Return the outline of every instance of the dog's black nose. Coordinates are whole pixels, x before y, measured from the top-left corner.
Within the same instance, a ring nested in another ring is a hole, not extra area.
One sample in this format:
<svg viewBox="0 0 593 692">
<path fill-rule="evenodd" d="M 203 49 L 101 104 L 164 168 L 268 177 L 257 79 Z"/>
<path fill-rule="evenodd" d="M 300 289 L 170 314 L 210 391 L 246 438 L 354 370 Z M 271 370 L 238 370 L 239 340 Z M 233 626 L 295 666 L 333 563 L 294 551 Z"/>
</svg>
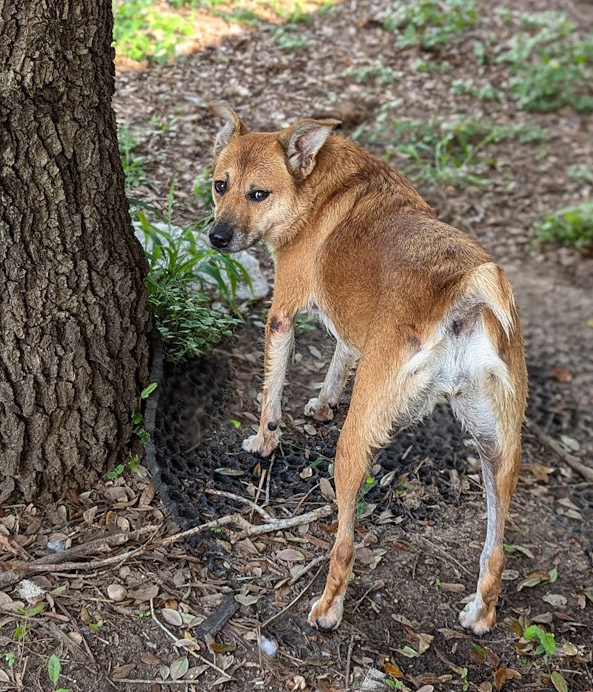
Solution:
<svg viewBox="0 0 593 692">
<path fill-rule="evenodd" d="M 229 245 L 233 235 L 233 229 L 228 223 L 218 223 L 211 228 L 209 235 L 209 239 L 212 245 L 218 249 L 223 249 Z"/>
</svg>

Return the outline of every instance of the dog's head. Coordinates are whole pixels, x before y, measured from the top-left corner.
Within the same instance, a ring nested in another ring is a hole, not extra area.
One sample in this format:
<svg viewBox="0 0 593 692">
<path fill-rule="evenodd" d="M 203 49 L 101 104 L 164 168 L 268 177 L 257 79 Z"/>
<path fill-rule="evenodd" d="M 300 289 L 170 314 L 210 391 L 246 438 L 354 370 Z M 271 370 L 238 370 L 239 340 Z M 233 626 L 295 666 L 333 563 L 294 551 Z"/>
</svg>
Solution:
<svg viewBox="0 0 593 692">
<path fill-rule="evenodd" d="M 262 238 L 273 244 L 291 227 L 302 212 L 306 194 L 302 183 L 315 168 L 317 155 L 331 131 L 340 121 L 302 119 L 283 131 L 274 133 L 249 132 L 236 113 L 227 104 L 218 104 L 211 109 L 226 122 L 217 136 L 214 148 L 213 195 L 215 206 L 215 218 L 209 232 L 210 243 L 216 248 L 226 252 L 235 252 L 249 247 Z"/>
</svg>

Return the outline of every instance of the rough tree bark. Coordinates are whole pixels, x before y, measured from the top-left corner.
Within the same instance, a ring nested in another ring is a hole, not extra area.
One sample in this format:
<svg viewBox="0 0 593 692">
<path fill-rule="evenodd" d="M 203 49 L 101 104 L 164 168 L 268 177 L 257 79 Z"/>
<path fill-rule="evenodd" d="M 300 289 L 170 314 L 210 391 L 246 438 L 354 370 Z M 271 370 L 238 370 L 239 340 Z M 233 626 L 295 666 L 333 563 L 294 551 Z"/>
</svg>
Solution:
<svg viewBox="0 0 593 692">
<path fill-rule="evenodd" d="M 143 282 L 145 259 L 132 231 L 124 191 L 124 180 L 117 149 L 116 124 L 111 105 L 114 83 L 111 0 L 0 0 L 0 503 L 15 492 L 26 499 L 62 495 L 69 487 L 89 487 L 105 468 L 124 459 L 130 435 L 130 413 L 147 378 L 149 315 Z"/>
</svg>

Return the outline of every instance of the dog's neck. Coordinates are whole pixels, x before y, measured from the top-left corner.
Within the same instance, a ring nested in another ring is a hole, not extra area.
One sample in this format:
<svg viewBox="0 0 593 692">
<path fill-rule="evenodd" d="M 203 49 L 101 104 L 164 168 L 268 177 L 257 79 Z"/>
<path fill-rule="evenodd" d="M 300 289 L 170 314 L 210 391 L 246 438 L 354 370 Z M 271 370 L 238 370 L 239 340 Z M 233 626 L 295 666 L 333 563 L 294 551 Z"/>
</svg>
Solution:
<svg viewBox="0 0 593 692">
<path fill-rule="evenodd" d="M 343 224 L 352 213 L 358 202 L 367 195 L 381 194 L 390 198 L 393 212 L 411 209 L 422 211 L 434 216 L 434 212 L 410 183 L 395 169 L 367 153 L 354 142 L 339 136 L 329 138 L 318 154 L 315 167 L 308 177 L 295 183 L 299 186 L 299 217 L 292 225 L 267 239 L 272 255 L 296 242 L 305 240 L 309 246 L 321 244 L 333 230 Z"/>
</svg>

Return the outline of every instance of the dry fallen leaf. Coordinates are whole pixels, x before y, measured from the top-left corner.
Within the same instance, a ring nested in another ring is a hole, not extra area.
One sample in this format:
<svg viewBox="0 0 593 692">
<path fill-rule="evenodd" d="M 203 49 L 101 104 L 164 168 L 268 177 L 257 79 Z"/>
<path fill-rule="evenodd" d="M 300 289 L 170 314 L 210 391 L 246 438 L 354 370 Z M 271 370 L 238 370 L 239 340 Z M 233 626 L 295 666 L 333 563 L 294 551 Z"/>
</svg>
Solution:
<svg viewBox="0 0 593 692">
<path fill-rule="evenodd" d="M 326 499 L 331 500 L 335 500 L 335 492 L 329 479 L 324 477 L 320 479 L 319 485 L 321 493 Z"/>
<path fill-rule="evenodd" d="M 291 562 L 304 561 L 305 557 L 301 552 L 296 550 L 292 548 L 287 548 L 276 553 L 276 557 L 280 560 Z"/>
<path fill-rule="evenodd" d="M 119 680 L 128 678 L 130 674 L 136 667 L 136 663 L 131 663 L 123 665 L 114 668 L 113 673 L 113 677 L 115 680 Z"/>
</svg>

